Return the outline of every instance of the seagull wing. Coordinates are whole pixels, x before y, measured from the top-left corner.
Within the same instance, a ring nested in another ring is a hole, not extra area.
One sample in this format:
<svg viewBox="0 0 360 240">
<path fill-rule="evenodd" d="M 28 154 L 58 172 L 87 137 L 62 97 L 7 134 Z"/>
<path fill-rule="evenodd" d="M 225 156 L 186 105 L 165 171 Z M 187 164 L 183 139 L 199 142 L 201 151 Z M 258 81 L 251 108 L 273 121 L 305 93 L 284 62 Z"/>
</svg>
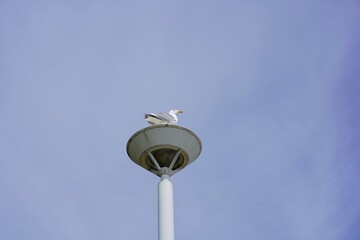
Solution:
<svg viewBox="0 0 360 240">
<path fill-rule="evenodd" d="M 162 121 L 170 122 L 174 122 L 176 121 L 174 117 L 167 113 L 160 113 L 158 114 L 149 114 L 149 115 Z"/>
</svg>

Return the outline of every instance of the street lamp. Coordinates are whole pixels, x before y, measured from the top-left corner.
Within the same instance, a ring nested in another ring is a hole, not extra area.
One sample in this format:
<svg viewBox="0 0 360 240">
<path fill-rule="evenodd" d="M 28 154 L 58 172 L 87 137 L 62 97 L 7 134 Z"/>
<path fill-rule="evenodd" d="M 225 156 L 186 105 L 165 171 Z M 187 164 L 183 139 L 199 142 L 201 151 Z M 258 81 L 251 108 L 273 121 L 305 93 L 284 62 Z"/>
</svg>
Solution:
<svg viewBox="0 0 360 240">
<path fill-rule="evenodd" d="M 175 125 L 163 124 L 165 125 L 154 125 L 143 129 L 135 133 L 129 140 L 126 147 L 128 155 L 133 162 L 160 177 L 161 179 L 158 185 L 158 240 L 174 240 L 174 226 L 173 203 L 173 189 L 170 177 L 184 168 L 197 159 L 201 152 L 202 146 L 201 142 L 198 136 L 188 129 Z"/>
</svg>

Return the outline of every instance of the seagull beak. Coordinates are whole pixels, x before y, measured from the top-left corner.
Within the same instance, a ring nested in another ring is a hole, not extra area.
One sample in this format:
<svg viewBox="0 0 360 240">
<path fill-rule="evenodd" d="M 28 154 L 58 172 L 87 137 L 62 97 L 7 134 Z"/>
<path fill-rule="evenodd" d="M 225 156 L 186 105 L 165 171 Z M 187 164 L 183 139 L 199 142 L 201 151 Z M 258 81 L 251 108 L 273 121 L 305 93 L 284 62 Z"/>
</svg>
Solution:
<svg viewBox="0 0 360 240">
<path fill-rule="evenodd" d="M 179 113 L 183 113 L 185 111 L 181 110 L 176 111 Z"/>
</svg>

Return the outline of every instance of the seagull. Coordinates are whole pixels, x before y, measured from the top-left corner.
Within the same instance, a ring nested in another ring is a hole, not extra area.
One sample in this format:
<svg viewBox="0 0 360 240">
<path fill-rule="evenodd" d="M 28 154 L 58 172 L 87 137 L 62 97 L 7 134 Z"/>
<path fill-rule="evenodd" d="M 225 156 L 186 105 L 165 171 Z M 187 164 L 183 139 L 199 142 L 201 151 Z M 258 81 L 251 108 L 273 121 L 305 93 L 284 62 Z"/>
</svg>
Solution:
<svg viewBox="0 0 360 240">
<path fill-rule="evenodd" d="M 163 113 L 153 114 L 155 113 L 144 114 L 144 117 L 147 122 L 151 125 L 173 124 L 176 124 L 178 121 L 177 114 L 183 113 L 183 110 L 172 109 L 167 113 Z"/>
</svg>

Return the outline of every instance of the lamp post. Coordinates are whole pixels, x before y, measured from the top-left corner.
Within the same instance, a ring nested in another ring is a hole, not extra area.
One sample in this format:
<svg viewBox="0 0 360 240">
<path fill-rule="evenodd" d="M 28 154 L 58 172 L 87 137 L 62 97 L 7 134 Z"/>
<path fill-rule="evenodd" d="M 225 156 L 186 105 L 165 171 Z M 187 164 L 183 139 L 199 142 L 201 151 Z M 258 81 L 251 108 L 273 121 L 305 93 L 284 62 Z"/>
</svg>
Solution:
<svg viewBox="0 0 360 240">
<path fill-rule="evenodd" d="M 174 240 L 174 225 L 173 202 L 173 189 L 170 177 L 184 168 L 197 159 L 201 152 L 202 146 L 201 142 L 198 136 L 188 129 L 175 125 L 153 125 L 136 132 L 129 140 L 126 147 L 128 155 L 133 162 L 160 177 L 160 181 L 158 185 L 158 240 Z"/>
</svg>

